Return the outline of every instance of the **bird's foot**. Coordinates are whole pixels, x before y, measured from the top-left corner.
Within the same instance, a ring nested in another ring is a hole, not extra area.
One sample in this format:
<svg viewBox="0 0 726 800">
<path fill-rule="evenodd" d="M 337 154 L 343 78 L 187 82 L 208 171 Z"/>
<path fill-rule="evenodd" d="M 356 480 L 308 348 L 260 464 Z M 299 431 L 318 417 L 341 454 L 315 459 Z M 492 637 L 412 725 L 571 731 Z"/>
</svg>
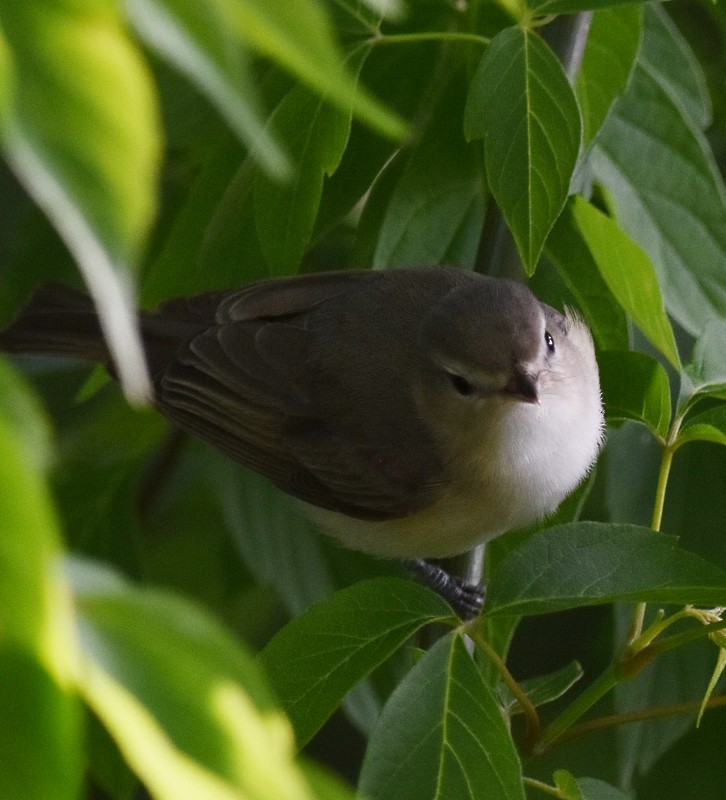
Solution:
<svg viewBox="0 0 726 800">
<path fill-rule="evenodd" d="M 421 559 L 409 559 L 405 561 L 407 567 L 419 580 L 438 594 L 450 605 L 462 621 L 466 622 L 478 617 L 482 610 L 485 597 L 485 588 L 481 586 L 467 582 L 459 576 L 453 575 L 437 564 Z"/>
</svg>

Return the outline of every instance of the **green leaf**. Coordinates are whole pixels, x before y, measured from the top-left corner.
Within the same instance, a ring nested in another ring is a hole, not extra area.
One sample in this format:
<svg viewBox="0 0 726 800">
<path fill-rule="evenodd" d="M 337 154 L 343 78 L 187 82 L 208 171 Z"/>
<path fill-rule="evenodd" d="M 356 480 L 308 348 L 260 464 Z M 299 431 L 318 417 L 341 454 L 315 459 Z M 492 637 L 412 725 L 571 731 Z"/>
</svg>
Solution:
<svg viewBox="0 0 726 800">
<path fill-rule="evenodd" d="M 726 307 L 726 271 L 722 268 L 726 257 L 726 190 L 707 141 L 698 126 L 705 120 L 705 110 L 700 100 L 702 79 L 694 80 L 693 56 L 683 57 L 689 48 L 662 11 L 649 6 L 645 10 L 646 24 L 641 54 L 627 93 L 618 101 L 594 147 L 590 162 L 596 179 L 605 185 L 615 205 L 619 224 L 648 253 L 658 275 L 666 307 L 673 318 L 691 334 L 698 335 L 710 318 L 722 316 Z"/>
<path fill-rule="evenodd" d="M 592 778 L 579 778 L 575 781 L 581 794 L 582 800 L 632 800 L 632 795 L 624 792 L 617 788 L 603 781 Z"/>
<path fill-rule="evenodd" d="M 645 424 L 661 440 L 665 439 L 669 430 L 671 419 L 671 409 L 670 388 L 667 374 L 660 363 L 646 354 L 630 351 L 614 352 L 616 351 L 602 352 L 598 358 L 601 386 L 607 418 L 615 420 L 630 419 Z"/>
<path fill-rule="evenodd" d="M 0 796 L 5 800 L 26 800 L 30 798 L 41 800 L 75 800 L 80 794 L 83 776 L 83 759 L 81 753 L 81 710 L 76 699 L 62 690 L 56 679 L 28 651 L 0 639 L 0 773 Z"/>
<path fill-rule="evenodd" d="M 0 739 L 0 796 L 9 800 L 23 800 L 30 797 L 52 800 L 71 800 L 77 796 L 82 782 L 81 725 L 78 703 L 65 689 L 74 655 L 73 641 L 68 636 L 70 609 L 66 586 L 60 580 L 56 569 L 61 547 L 50 497 L 38 467 L 48 443 L 41 440 L 40 432 L 47 432 L 47 422 L 38 412 L 37 402 L 4 363 L 0 362 L 0 537 Z M 22 422 L 18 422 L 18 408 L 25 410 Z M 21 403 L 8 414 L 10 403 Z M 30 426 L 36 427 L 37 433 L 28 436 Z"/>
<path fill-rule="evenodd" d="M 719 405 L 689 419 L 680 430 L 676 443 L 677 447 L 691 441 L 706 441 L 726 446 L 726 405 Z"/>
<path fill-rule="evenodd" d="M 720 397 L 726 400 L 726 364 L 723 355 L 726 350 L 726 319 L 713 319 L 707 323 L 702 333 L 695 342 L 690 362 L 685 368 L 681 393 L 681 401 L 693 402 L 699 395 Z"/>
<path fill-rule="evenodd" d="M 461 132 L 461 118 L 464 102 L 462 77 L 458 74 L 442 94 L 442 100 L 433 111 L 429 122 L 407 161 L 388 203 L 378 234 L 373 263 L 376 268 L 442 264 L 473 267 L 483 224 L 484 210 L 474 148 L 465 141 Z"/>
<path fill-rule="evenodd" d="M 135 772 L 157 798 L 227 800 L 310 800 L 311 794 L 293 762 L 293 738 L 291 729 L 276 707 L 256 663 L 237 642 L 203 613 L 178 598 L 159 591 L 136 589 L 101 566 L 77 561 L 69 565 L 76 596 L 77 622 L 83 658 L 77 687 L 102 722 Z"/>
<path fill-rule="evenodd" d="M 151 395 L 126 280 L 117 272 L 127 270 L 136 262 L 155 211 L 157 169 L 159 158 L 159 126 L 150 79 L 138 51 L 129 43 L 112 3 L 89 0 L 60 4 L 52 0 L 40 0 L 19 5 L 11 0 L 0 0 L 0 24 L 6 33 L 12 57 L 14 74 L 12 110 L 6 125 L 4 143 L 7 159 L 22 184 L 52 222 L 76 260 L 100 310 L 102 321 L 124 388 L 130 398 L 141 401 Z"/>
<path fill-rule="evenodd" d="M 565 800 L 584 800 L 578 786 L 576 780 L 572 774 L 565 770 L 556 770 L 553 776 L 560 796 Z"/>
<path fill-rule="evenodd" d="M 421 798 L 469 800 L 490 797 L 500 800 L 524 800 L 524 794 L 519 759 L 496 700 L 482 679 L 460 636 L 453 632 L 438 641 L 411 670 L 390 697 L 369 742 L 360 776 L 359 791 L 379 800 L 417 800 Z"/>
<path fill-rule="evenodd" d="M 2 139 L 2 134 L 5 122 L 10 112 L 12 85 L 12 69 L 10 49 L 0 27 L 0 142 Z"/>
<path fill-rule="evenodd" d="M 483 138 L 488 184 L 514 236 L 527 273 L 533 273 L 546 238 L 565 202 L 580 146 L 581 124 L 576 100 L 558 59 L 538 35 L 531 31 L 513 27 L 504 30 L 492 40 L 472 80 L 465 116 L 465 133 L 469 139 Z"/>
<path fill-rule="evenodd" d="M 294 273 L 310 240 L 320 203 L 324 176 L 332 174 L 340 162 L 350 134 L 351 115 L 330 105 L 303 87 L 296 87 L 285 97 L 272 116 L 272 121 L 296 166 L 294 177 L 286 183 L 275 182 L 263 175 L 257 175 L 254 186 L 254 217 L 261 247 L 271 274 L 282 275 Z"/>
<path fill-rule="evenodd" d="M 616 98 L 624 92 L 633 68 L 640 44 L 643 24 L 643 12 L 641 7 L 634 5 L 603 9 L 595 12 L 590 27 L 581 67 L 577 75 L 575 87 L 583 119 L 584 142 L 588 144 L 602 126 Z"/>
<path fill-rule="evenodd" d="M 384 108 L 362 89 L 356 86 L 356 81 L 348 72 L 336 45 L 330 25 L 319 3 L 314 0 L 277 0 L 272 4 L 265 0 L 219 0 L 232 30 L 252 48 L 278 62 L 281 66 L 295 74 L 299 79 L 347 113 L 351 112 L 386 135 L 395 138 L 402 138 L 406 132 L 405 126 L 397 116 Z"/>
<path fill-rule="evenodd" d="M 444 601 L 427 589 L 411 581 L 382 577 L 355 584 L 314 605 L 280 631 L 261 652 L 260 658 L 276 693 L 295 728 L 298 745 L 303 746 L 318 730 L 350 690 L 394 652 L 414 633 L 428 623 L 453 619 L 451 610 Z"/>
<path fill-rule="evenodd" d="M 622 601 L 722 605 L 726 599 L 726 573 L 689 552 L 677 549 L 677 538 L 634 525 L 581 522 L 547 529 L 534 535 L 506 559 L 489 584 L 486 613 L 493 615 L 536 615 L 564 609 Z"/>
<path fill-rule="evenodd" d="M 573 201 L 572 210 L 574 221 L 586 242 L 605 282 L 614 296 L 648 339 L 669 361 L 676 369 L 680 369 L 680 361 L 672 328 L 664 309 L 657 277 L 647 256 L 640 247 L 623 232 L 613 221 L 578 195 Z"/>
<path fill-rule="evenodd" d="M 221 0 L 125 0 L 125 5 L 131 22 L 146 44 L 178 69 L 209 98 L 261 165 L 270 175 L 279 179 L 289 174 L 290 166 L 285 155 L 266 128 L 261 113 L 257 87 L 250 73 L 245 52 L 228 27 Z"/>
<path fill-rule="evenodd" d="M 552 673 L 518 682 L 520 686 L 534 706 L 544 705 L 560 698 L 581 679 L 584 674 L 582 667 L 576 660 Z M 516 698 L 511 693 L 504 683 L 499 683 L 497 690 L 500 704 L 510 713 L 523 713 Z"/>
<path fill-rule="evenodd" d="M 627 350 L 629 346 L 628 323 L 622 308 L 613 296 L 602 276 L 582 234 L 578 229 L 574 217 L 572 203 L 568 202 L 547 239 L 545 254 L 555 267 L 582 311 L 590 327 L 595 342 L 601 350 Z"/>
</svg>

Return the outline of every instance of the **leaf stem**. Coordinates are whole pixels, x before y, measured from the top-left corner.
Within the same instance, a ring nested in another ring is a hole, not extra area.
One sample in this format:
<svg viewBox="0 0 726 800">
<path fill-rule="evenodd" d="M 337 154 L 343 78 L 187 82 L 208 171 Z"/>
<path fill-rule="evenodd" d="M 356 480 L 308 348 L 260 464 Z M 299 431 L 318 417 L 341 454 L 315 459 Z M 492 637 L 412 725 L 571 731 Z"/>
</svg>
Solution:
<svg viewBox="0 0 726 800">
<path fill-rule="evenodd" d="M 524 755 L 531 755 L 539 738 L 541 727 L 539 717 L 535 707 L 514 678 L 499 655 L 485 639 L 478 628 L 473 628 L 466 633 L 485 654 L 495 666 L 506 685 L 521 707 L 527 721 L 527 729 L 521 750 Z"/>
<path fill-rule="evenodd" d="M 661 530 L 666 493 L 674 454 L 677 448 L 677 439 L 683 419 L 683 412 L 674 419 L 666 442 L 664 446 L 655 494 L 655 499 L 651 525 L 651 529 L 655 531 Z M 626 646 L 631 645 L 642 633 L 646 609 L 646 603 L 639 603 L 636 607 L 632 618 L 630 630 L 626 639 Z"/>
<path fill-rule="evenodd" d="M 535 754 L 541 755 L 551 747 L 553 743 L 561 738 L 567 729 L 571 728 L 574 722 L 578 719 L 619 682 L 619 672 L 617 664 L 611 664 L 597 679 L 580 694 L 568 708 L 547 727 L 541 739 L 536 745 Z"/>
<path fill-rule="evenodd" d="M 425 32 L 402 34 L 379 34 L 369 40 L 370 46 L 377 46 L 390 44 L 409 43 L 415 43 L 431 41 L 448 42 L 463 42 L 474 43 L 484 47 L 490 45 L 491 39 L 477 34 L 453 31 L 432 31 Z"/>
<path fill-rule="evenodd" d="M 604 716 L 573 725 L 557 739 L 556 746 L 562 745 L 566 742 L 590 733 L 626 724 L 680 714 L 697 712 L 703 703 L 699 701 L 691 701 L 665 706 L 654 707 L 638 711 Z M 719 695 L 710 699 L 706 704 L 706 708 L 710 710 L 726 706 L 726 695 Z"/>
</svg>

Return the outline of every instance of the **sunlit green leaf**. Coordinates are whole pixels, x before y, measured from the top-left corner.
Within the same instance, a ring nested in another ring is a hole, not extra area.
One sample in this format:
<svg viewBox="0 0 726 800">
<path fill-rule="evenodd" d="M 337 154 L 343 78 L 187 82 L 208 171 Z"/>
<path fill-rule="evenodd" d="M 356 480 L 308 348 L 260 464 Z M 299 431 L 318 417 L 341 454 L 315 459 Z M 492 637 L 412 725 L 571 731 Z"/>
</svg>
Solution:
<svg viewBox="0 0 726 800">
<path fill-rule="evenodd" d="M 605 282 L 613 295 L 649 340 L 677 369 L 681 366 L 673 332 L 664 309 L 657 278 L 650 261 L 641 248 L 633 241 L 609 218 L 581 197 L 575 197 L 572 207 L 573 217 L 578 228 L 584 238 Z"/>
<path fill-rule="evenodd" d="M 681 391 L 681 401 L 692 401 L 700 395 L 709 395 L 726 399 L 726 361 L 723 356 L 726 351 L 726 319 L 713 319 L 707 323 L 702 333 L 695 342 L 690 362 L 685 369 Z"/>
<path fill-rule="evenodd" d="M 350 690 L 404 643 L 413 633 L 430 622 L 452 618 L 452 612 L 443 600 L 429 590 L 411 581 L 381 578 L 362 582 L 340 591 L 310 608 L 280 631 L 261 652 L 261 661 L 277 695 L 295 728 L 298 743 L 301 747 L 313 736 Z"/>
<path fill-rule="evenodd" d="M 361 772 L 359 787 L 361 792 L 379 800 L 408 800 L 456 798 L 460 800 L 477 800 L 484 797 L 495 797 L 499 800 L 523 800 L 524 796 L 519 759 L 496 700 L 482 678 L 459 636 L 453 633 L 438 641 L 411 670 L 391 696 L 372 735 Z"/>
<path fill-rule="evenodd" d="M 590 605 L 623 601 L 720 605 L 726 597 L 726 574 L 713 565 L 677 547 L 677 538 L 632 525 L 581 522 L 546 529 L 534 535 L 506 559 L 489 584 L 486 610 L 488 614 L 531 615 Z"/>
<path fill-rule="evenodd" d="M 311 795 L 304 780 L 293 763 L 293 737 L 290 727 L 278 711 L 256 664 L 232 637 L 201 612 L 180 599 L 158 591 L 134 589 L 115 574 L 86 562 L 73 562 L 70 571 L 74 585 L 83 664 L 78 689 L 112 735 L 126 760 L 157 798 L 181 800 L 187 798 L 277 800 L 309 800 Z"/>
<path fill-rule="evenodd" d="M 112 3 L 87 0 L 67 4 L 44 0 L 21 4 L 3 0 L 0 4 L 0 23 L 6 34 L 12 57 L 14 77 L 12 108 L 6 124 L 4 144 L 7 158 L 24 187 L 51 220 L 75 258 L 101 312 L 102 321 L 126 392 L 132 399 L 143 400 L 150 395 L 126 279 L 116 271 L 134 267 L 155 211 L 159 154 L 159 125 L 150 78 L 140 55 L 127 38 Z"/>
<path fill-rule="evenodd" d="M 630 3 L 642 5 L 645 0 L 527 0 L 526 6 L 538 15 L 563 14 L 567 14 L 600 9 L 606 9 L 615 6 L 620 6 L 626 3 Z"/>
<path fill-rule="evenodd" d="M 0 796 L 13 800 L 35 797 L 51 800 L 72 800 L 78 793 L 82 779 L 81 722 L 78 705 L 66 688 L 74 656 L 73 643 L 68 636 L 70 607 L 66 589 L 56 572 L 60 549 L 57 526 L 39 465 L 38 452 L 46 452 L 47 442 L 37 443 L 47 425 L 28 389 L 21 384 L 4 362 L 0 362 L 0 469 L 0 720 Z M 7 403 L 20 402 L 26 416 L 19 423 L 16 408 L 10 416 Z M 27 436 L 27 427 L 36 424 L 39 434 Z"/>
<path fill-rule="evenodd" d="M 577 302 L 589 325 L 595 342 L 601 350 L 627 350 L 629 346 L 629 335 L 627 319 L 620 304 L 616 301 L 603 278 L 583 236 L 577 227 L 573 212 L 572 202 L 568 202 L 548 237 L 545 247 L 545 254 L 555 267 Z"/>
<path fill-rule="evenodd" d="M 536 33 L 513 26 L 504 30 L 491 41 L 472 81 L 465 116 L 465 131 L 468 139 L 484 139 L 486 169 L 489 186 L 513 234 L 526 269 L 531 274 L 534 270 L 546 238 L 564 204 L 580 146 L 581 124 L 576 100 L 558 59 Z"/>
<path fill-rule="evenodd" d="M 654 359 L 642 353 L 630 351 L 610 351 L 599 354 L 600 379 L 607 418 L 615 420 L 622 419 L 632 419 L 647 425 L 658 438 L 665 439 L 670 425 L 671 412 L 670 388 L 667 374 L 661 364 Z"/>
</svg>

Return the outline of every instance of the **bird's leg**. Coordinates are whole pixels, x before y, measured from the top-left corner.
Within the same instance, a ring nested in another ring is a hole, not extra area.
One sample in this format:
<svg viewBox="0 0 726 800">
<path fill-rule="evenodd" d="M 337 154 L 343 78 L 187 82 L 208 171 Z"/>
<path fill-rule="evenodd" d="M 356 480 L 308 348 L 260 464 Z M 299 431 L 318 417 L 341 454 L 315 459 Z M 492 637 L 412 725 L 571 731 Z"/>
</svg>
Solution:
<svg viewBox="0 0 726 800">
<path fill-rule="evenodd" d="M 446 601 L 463 621 L 468 621 L 477 617 L 481 612 L 485 597 L 485 588 L 475 584 L 469 583 L 460 577 L 449 573 L 442 567 L 437 564 L 421 559 L 407 559 L 404 563 L 409 571 L 423 583 L 434 591 Z"/>
</svg>

